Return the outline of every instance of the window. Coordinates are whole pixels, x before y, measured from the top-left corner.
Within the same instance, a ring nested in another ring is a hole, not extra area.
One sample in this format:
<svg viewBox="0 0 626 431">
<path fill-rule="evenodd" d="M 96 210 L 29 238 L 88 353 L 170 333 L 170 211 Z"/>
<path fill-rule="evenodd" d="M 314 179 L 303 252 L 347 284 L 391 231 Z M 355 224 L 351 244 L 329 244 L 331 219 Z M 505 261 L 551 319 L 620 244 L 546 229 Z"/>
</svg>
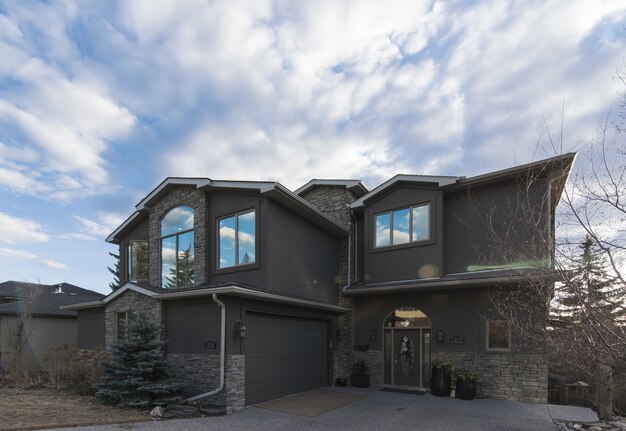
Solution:
<svg viewBox="0 0 626 431">
<path fill-rule="evenodd" d="M 400 209 L 375 215 L 375 248 L 397 245 L 406 244 L 413 242 L 425 241 L 430 239 L 430 204 L 424 204 L 422 205 Z"/>
<path fill-rule="evenodd" d="M 122 339 L 126 338 L 128 329 L 129 322 L 133 321 L 133 316 L 131 312 L 126 311 L 122 312 L 116 312 L 116 339 Z"/>
<path fill-rule="evenodd" d="M 218 268 L 224 268 L 255 263 L 256 244 L 255 241 L 255 211 L 253 210 L 226 217 L 218 220 L 219 243 Z"/>
<path fill-rule="evenodd" d="M 128 249 L 130 253 L 128 260 L 129 269 L 129 281 L 143 281 L 148 280 L 148 241 L 144 240 L 139 241 L 131 241 L 130 245 Z"/>
<path fill-rule="evenodd" d="M 508 321 L 504 320 L 489 320 L 487 323 L 487 350 L 492 351 L 510 351 L 510 326 Z"/>
<path fill-rule="evenodd" d="M 171 289 L 186 287 L 190 286 L 194 284 L 194 274 L 193 270 L 194 258 L 194 212 L 193 208 L 186 206 L 179 206 L 169 211 L 162 220 L 160 228 L 161 238 L 161 287 Z"/>
</svg>

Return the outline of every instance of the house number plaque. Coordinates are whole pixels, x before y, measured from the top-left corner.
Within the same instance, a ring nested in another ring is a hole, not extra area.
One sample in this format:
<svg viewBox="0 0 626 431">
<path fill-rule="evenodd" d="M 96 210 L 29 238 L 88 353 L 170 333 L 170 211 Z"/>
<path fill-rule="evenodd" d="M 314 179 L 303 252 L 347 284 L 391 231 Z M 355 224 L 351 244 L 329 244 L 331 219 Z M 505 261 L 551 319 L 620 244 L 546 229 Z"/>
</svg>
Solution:
<svg viewBox="0 0 626 431">
<path fill-rule="evenodd" d="M 206 350 L 210 350 L 215 349 L 217 348 L 217 344 L 216 341 L 205 341 L 203 344 L 203 348 Z"/>
<path fill-rule="evenodd" d="M 467 342 L 466 338 L 460 335 L 450 336 L 449 342 L 450 344 L 459 345 L 463 345 L 467 344 Z"/>
</svg>

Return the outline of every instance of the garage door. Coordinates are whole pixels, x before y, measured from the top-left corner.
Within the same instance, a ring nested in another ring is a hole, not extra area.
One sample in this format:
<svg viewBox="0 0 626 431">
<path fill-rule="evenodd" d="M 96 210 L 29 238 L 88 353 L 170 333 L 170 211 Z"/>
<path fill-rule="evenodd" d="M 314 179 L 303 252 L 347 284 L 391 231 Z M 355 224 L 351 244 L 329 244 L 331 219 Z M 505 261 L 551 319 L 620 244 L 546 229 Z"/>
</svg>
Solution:
<svg viewBox="0 0 626 431">
<path fill-rule="evenodd" d="M 328 385 L 327 334 L 327 322 L 323 321 L 247 312 L 246 321 L 247 333 L 245 341 L 246 404 L 250 405 L 290 394 Z"/>
</svg>

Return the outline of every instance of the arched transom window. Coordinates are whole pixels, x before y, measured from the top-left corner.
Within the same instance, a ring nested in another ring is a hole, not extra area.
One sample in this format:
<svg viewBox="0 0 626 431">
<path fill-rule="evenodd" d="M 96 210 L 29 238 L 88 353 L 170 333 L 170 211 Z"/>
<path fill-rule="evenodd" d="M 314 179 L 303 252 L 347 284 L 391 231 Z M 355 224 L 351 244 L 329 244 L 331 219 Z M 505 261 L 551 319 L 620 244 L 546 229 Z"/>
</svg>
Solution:
<svg viewBox="0 0 626 431">
<path fill-rule="evenodd" d="M 194 212 L 193 208 L 186 206 L 179 206 L 169 211 L 163 218 L 160 226 L 161 248 L 161 287 L 171 289 L 186 287 L 190 286 L 194 284 L 194 274 L 193 270 L 194 256 Z"/>
</svg>

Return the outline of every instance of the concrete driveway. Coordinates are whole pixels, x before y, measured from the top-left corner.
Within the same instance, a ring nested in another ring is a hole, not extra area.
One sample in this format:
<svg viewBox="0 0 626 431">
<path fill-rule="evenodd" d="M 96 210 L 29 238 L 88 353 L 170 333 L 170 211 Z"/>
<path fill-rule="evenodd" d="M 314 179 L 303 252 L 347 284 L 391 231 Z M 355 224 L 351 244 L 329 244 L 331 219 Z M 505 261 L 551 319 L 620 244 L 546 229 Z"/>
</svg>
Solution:
<svg viewBox="0 0 626 431">
<path fill-rule="evenodd" d="M 365 395 L 365 397 L 348 405 L 314 417 L 302 416 L 253 407 L 248 408 L 241 412 L 227 416 L 115 425 L 74 428 L 66 429 L 76 431 L 159 430 L 185 431 L 202 430 L 248 430 L 253 431 L 276 430 L 359 430 L 420 430 L 447 431 L 452 430 L 475 431 L 551 431 L 555 430 L 547 405 L 483 399 L 468 401 L 456 399 L 435 397 L 429 394 L 419 395 L 347 388 L 339 390 Z"/>
</svg>

